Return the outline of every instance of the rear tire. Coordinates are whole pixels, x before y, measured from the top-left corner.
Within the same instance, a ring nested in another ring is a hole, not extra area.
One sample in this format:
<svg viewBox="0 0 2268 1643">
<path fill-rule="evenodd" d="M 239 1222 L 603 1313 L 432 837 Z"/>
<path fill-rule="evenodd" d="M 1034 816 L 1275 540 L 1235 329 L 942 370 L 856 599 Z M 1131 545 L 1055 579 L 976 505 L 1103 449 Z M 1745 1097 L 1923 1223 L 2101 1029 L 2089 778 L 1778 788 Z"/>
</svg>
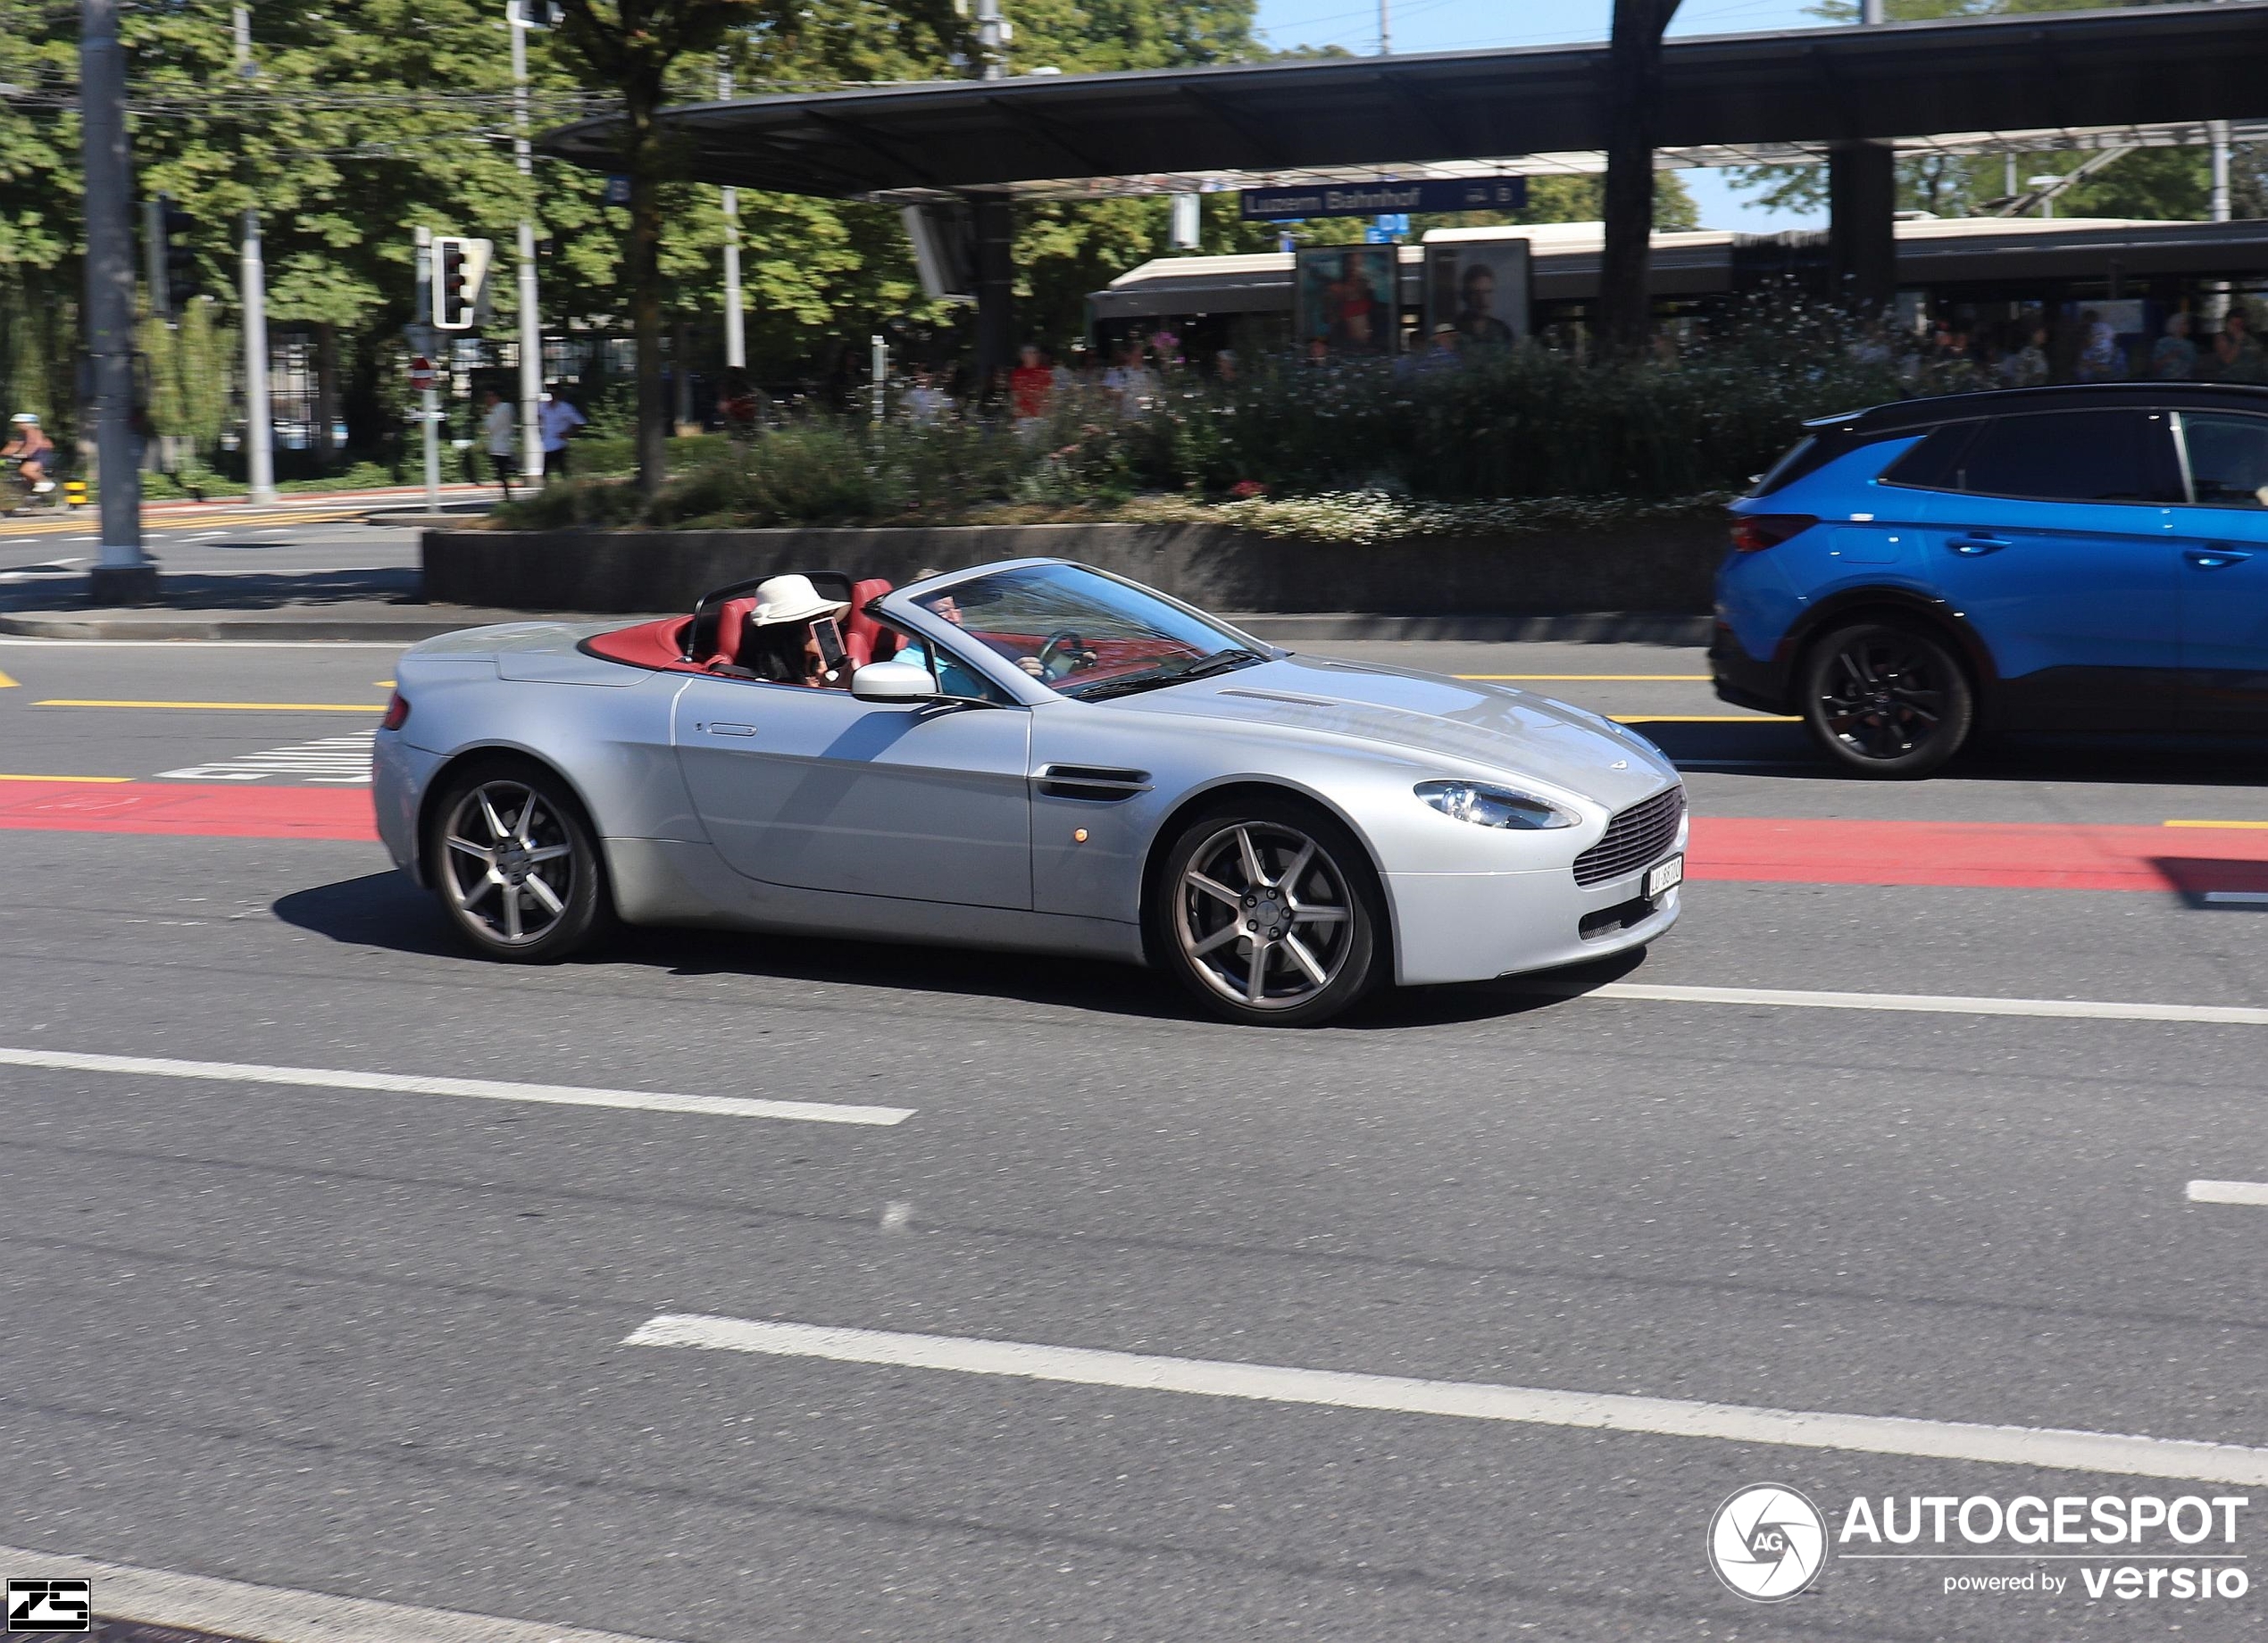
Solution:
<svg viewBox="0 0 2268 1643">
<path fill-rule="evenodd" d="M 1947 642 L 1922 628 L 1885 621 L 1867 621 L 1839 628 L 1824 636 L 1807 650 L 1799 680 L 1801 714 L 1814 740 L 1830 757 L 1847 771 L 1875 778 L 1914 779 L 1936 771 L 1967 743 L 1975 722 L 1975 695 L 1965 670 Z"/>
<path fill-rule="evenodd" d="M 613 931 L 614 916 L 595 830 L 572 791 L 557 773 L 530 760 L 483 760 L 451 774 L 430 807 L 423 855 L 426 874 L 459 935 L 481 955 L 508 963 L 556 963 Z"/>
<path fill-rule="evenodd" d="M 1212 805 L 1188 819 L 1163 855 L 1149 899 L 1147 942 L 1153 956 L 1212 1014 L 1242 1025 L 1308 1027 L 1330 1020 L 1355 1004 L 1378 982 L 1384 970 L 1384 901 L 1367 855 L 1349 830 L 1319 809 L 1295 799 L 1255 795 Z"/>
</svg>

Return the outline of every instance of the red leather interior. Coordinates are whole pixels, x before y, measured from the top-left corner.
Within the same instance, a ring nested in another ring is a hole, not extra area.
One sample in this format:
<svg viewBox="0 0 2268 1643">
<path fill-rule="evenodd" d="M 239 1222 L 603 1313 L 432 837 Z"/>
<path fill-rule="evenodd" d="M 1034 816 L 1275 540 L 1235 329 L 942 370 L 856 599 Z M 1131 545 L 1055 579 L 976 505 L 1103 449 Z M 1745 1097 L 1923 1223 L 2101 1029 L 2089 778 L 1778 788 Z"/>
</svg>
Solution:
<svg viewBox="0 0 2268 1643">
<path fill-rule="evenodd" d="M 842 623 L 845 648 L 855 666 L 863 666 L 873 661 L 889 660 L 898 647 L 897 636 L 865 612 L 864 605 L 892 590 L 892 585 L 888 580 L 876 579 L 855 582 L 851 594 L 851 611 Z"/>
<path fill-rule="evenodd" d="M 689 616 L 666 617 L 596 636 L 583 642 L 585 651 L 605 659 L 648 669 L 701 672 L 721 664 L 747 665 L 742 660 L 747 619 L 758 604 L 753 597 L 736 597 L 718 605 L 713 654 L 688 660 L 681 652 L 688 640 Z M 853 584 L 851 611 L 842 622 L 845 649 L 856 665 L 889 658 L 900 647 L 898 636 L 863 612 L 863 605 L 892 590 L 888 580 L 873 579 Z"/>
<path fill-rule="evenodd" d="M 585 641 L 584 648 L 590 653 L 609 660 L 649 669 L 678 669 L 699 671 L 702 664 L 686 662 L 681 654 L 691 617 L 675 615 L 596 636 Z"/>
</svg>

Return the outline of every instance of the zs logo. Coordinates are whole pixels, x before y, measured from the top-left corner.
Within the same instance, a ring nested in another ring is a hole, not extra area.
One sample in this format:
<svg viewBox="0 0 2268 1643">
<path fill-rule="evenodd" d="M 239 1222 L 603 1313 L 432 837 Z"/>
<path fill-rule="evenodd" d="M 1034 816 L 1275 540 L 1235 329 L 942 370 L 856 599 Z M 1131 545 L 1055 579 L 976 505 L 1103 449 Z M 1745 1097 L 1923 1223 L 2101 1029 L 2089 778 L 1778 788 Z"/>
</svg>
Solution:
<svg viewBox="0 0 2268 1643">
<path fill-rule="evenodd" d="M 29 1580 L 10 1579 L 7 1582 L 7 1630 L 12 1633 L 62 1633 L 88 1631 L 91 1627 L 91 1584 L 89 1580 L 67 1579 Z"/>
</svg>

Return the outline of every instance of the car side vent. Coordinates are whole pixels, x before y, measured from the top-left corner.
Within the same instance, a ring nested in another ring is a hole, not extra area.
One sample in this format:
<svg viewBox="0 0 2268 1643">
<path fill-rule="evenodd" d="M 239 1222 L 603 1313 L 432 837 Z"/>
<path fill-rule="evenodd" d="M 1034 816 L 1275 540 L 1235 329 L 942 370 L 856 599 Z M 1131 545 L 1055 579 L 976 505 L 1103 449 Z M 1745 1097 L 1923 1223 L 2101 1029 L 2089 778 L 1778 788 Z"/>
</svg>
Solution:
<svg viewBox="0 0 2268 1643">
<path fill-rule="evenodd" d="M 1104 803 L 1121 801 L 1151 789 L 1150 773 L 1144 771 L 1109 767 L 1096 767 L 1056 763 L 1043 767 L 1035 779 L 1038 791 L 1043 796 Z"/>
</svg>

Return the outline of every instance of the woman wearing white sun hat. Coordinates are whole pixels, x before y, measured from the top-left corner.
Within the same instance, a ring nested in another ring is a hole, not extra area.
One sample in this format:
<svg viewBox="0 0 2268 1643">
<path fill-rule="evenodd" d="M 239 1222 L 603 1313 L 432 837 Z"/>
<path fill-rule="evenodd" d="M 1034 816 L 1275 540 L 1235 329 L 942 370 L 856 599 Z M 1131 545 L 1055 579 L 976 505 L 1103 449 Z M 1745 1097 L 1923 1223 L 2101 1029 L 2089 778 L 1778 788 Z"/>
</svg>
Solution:
<svg viewBox="0 0 2268 1643">
<path fill-rule="evenodd" d="M 853 667 L 846 657 L 830 668 L 812 627 L 816 620 L 831 616 L 838 621 L 850 611 L 848 603 L 824 599 L 805 575 L 790 574 L 768 579 L 755 588 L 755 605 L 746 617 L 746 641 L 739 653 L 759 679 L 777 683 L 805 685 L 815 688 L 847 688 Z"/>
</svg>

